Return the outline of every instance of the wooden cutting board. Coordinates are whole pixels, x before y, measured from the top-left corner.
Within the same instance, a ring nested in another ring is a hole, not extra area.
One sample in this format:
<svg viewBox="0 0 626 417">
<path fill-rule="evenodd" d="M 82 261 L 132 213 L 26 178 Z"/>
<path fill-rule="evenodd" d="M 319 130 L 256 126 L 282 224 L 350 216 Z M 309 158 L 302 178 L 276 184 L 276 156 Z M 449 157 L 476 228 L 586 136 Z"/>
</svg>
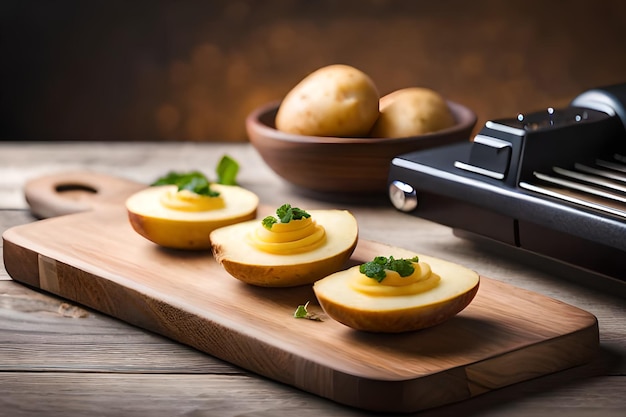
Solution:
<svg viewBox="0 0 626 417">
<path fill-rule="evenodd" d="M 134 232 L 128 222 L 123 202 L 126 197 L 144 186 L 130 181 L 87 173 L 74 173 L 39 179 L 26 185 L 26 196 L 34 211 L 43 217 L 61 213 L 75 213 L 14 227 L 3 234 L 5 267 L 14 280 L 55 294 L 186 344 L 256 373 L 338 402 L 363 409 L 387 412 L 413 412 L 466 399 L 508 385 L 582 364 L 591 360 L 598 347 L 597 319 L 587 312 L 553 299 L 484 277 L 477 295 L 471 305 L 450 321 L 433 328 L 407 334 L 385 335 L 357 332 L 327 318 L 322 322 L 292 318 L 297 306 L 310 301 L 309 311 L 322 314 L 310 286 L 290 289 L 271 289 L 248 286 L 229 276 L 207 252 L 191 253 L 159 248 Z M 350 262 L 364 262 L 387 252 L 385 244 L 361 240 Z"/>
</svg>

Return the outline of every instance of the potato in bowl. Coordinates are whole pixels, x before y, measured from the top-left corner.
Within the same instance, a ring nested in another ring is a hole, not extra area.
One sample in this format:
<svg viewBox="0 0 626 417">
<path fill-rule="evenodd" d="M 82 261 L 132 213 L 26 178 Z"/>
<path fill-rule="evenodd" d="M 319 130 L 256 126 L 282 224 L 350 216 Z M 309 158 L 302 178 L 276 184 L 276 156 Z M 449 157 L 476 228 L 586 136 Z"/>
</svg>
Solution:
<svg viewBox="0 0 626 417">
<path fill-rule="evenodd" d="M 297 84 L 283 99 L 277 112 L 275 122 L 277 129 L 289 133 L 301 135 L 313 136 L 366 137 L 379 116 L 379 95 L 375 85 L 371 78 L 361 71 L 351 66 L 338 64 L 324 67 L 310 74 Z"/>
<path fill-rule="evenodd" d="M 450 107 L 442 95 L 431 89 L 414 87 L 397 90 L 385 96 L 380 99 L 380 114 L 375 124 L 370 132 L 370 136 L 383 138 L 406 137 L 421 135 L 439 131 L 451 127 L 455 124 L 455 119 Z"/>
</svg>

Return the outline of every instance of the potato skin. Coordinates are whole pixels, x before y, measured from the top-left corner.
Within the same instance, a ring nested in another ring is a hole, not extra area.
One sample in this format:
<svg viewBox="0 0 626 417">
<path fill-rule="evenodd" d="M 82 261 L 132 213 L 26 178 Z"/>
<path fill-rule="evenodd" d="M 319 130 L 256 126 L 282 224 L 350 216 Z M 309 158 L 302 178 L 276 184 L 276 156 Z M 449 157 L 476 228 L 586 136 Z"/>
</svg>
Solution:
<svg viewBox="0 0 626 417">
<path fill-rule="evenodd" d="M 355 137 L 366 137 L 379 116 L 379 93 L 374 83 L 369 76 L 357 69 L 348 65 L 336 64 L 320 68 L 306 77 L 286 95 L 279 108 L 275 121 L 277 129 L 289 133 L 312 136 Z"/>
<path fill-rule="evenodd" d="M 350 286 L 350 280 L 359 274 L 359 266 L 335 273 L 315 282 L 313 286 L 313 290 L 320 305 L 326 314 L 333 319 L 356 330 L 377 333 L 398 333 L 414 331 L 438 325 L 451 318 L 468 306 L 478 292 L 481 278 L 478 273 L 459 264 L 397 248 L 390 247 L 389 252 L 399 259 L 419 256 L 419 260 L 430 265 L 434 273 L 440 275 L 441 279 L 436 287 L 424 292 L 411 295 L 391 296 L 375 296 L 361 293 Z"/>
<path fill-rule="evenodd" d="M 324 311 L 328 316 L 353 329 L 374 333 L 400 333 L 414 331 L 435 326 L 448 320 L 469 305 L 475 296 L 479 288 L 478 284 L 471 290 L 452 300 L 429 305 L 393 311 L 382 314 L 376 311 L 356 310 L 331 300 L 320 294 L 316 293 L 316 297 Z"/>
<path fill-rule="evenodd" d="M 212 184 L 212 188 L 220 192 L 226 200 L 227 207 L 219 210 L 192 212 L 181 211 L 170 209 L 161 205 L 160 198 L 169 189 L 176 189 L 175 185 L 153 186 L 135 193 L 126 200 L 126 208 L 130 224 L 137 233 L 149 240 L 161 246 L 175 249 L 198 250 L 208 250 L 211 246 L 209 236 L 212 231 L 218 228 L 257 218 L 258 196 L 248 190 L 235 186 Z"/>
<path fill-rule="evenodd" d="M 256 208 L 250 212 L 237 217 L 226 218 L 221 220 L 213 220 L 189 222 L 148 216 L 140 214 L 127 210 L 128 219 L 133 229 L 139 234 L 145 238 L 161 246 L 174 249 L 191 250 L 207 250 L 211 248 L 211 243 L 209 237 L 211 232 L 218 228 L 256 218 Z"/>
<path fill-rule="evenodd" d="M 380 115 L 370 133 L 370 137 L 385 138 L 396 138 L 421 135 L 438 131 L 454 125 L 455 120 L 444 98 L 437 92 L 427 88 L 412 87 L 398 90 L 386 95 L 380 99 Z"/>
<path fill-rule="evenodd" d="M 213 245 L 213 253 L 216 260 L 228 273 L 247 284 L 264 287 L 292 287 L 310 284 L 321 278 L 337 271 L 341 269 L 356 247 L 357 241 L 355 240 L 354 244 L 348 249 L 329 258 L 323 259 L 319 261 L 314 261 L 304 264 L 282 265 L 254 265 L 241 263 L 230 259 L 224 256 L 225 250 L 219 245 Z"/>
<path fill-rule="evenodd" d="M 309 214 L 326 229 L 326 243 L 321 247 L 308 252 L 289 255 L 282 255 L 264 252 L 246 244 L 247 235 L 261 224 L 259 219 L 221 228 L 212 232 L 210 237 L 214 258 L 233 277 L 248 284 L 265 287 L 290 287 L 310 284 L 330 274 L 342 269 L 357 246 L 358 240 L 358 224 L 353 215 L 347 210 L 308 210 Z"/>
</svg>

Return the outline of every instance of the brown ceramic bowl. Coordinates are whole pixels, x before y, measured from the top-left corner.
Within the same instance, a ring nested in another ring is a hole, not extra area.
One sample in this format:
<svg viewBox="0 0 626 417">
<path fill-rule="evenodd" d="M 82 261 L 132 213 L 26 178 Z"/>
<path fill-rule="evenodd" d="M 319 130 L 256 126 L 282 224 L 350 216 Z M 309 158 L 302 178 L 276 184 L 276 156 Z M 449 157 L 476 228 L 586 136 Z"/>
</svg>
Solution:
<svg viewBox="0 0 626 417">
<path fill-rule="evenodd" d="M 300 189 L 317 193 L 347 195 L 361 195 L 367 193 L 386 193 L 390 162 L 394 156 L 409 152 L 462 141 L 468 141 L 477 120 L 475 113 L 462 105 L 448 101 L 449 106 L 457 122 L 455 126 L 436 132 L 418 136 L 399 138 L 356 138 L 318 137 L 290 134 L 275 129 L 275 118 L 280 102 L 275 102 L 262 106 L 251 113 L 246 120 L 246 128 L 250 141 L 270 168 L 286 181 Z"/>
</svg>

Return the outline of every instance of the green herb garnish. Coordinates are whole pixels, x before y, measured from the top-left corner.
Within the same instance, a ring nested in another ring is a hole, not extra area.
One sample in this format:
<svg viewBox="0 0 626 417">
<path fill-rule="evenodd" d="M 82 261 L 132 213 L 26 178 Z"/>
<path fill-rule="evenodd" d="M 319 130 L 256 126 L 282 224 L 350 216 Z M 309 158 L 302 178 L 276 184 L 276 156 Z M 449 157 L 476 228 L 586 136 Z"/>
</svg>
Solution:
<svg viewBox="0 0 626 417">
<path fill-rule="evenodd" d="M 307 303 L 303 305 L 299 305 L 293 315 L 294 318 L 303 319 L 307 319 L 315 321 L 322 321 L 322 319 L 313 313 L 308 312 L 307 307 L 308 309 L 309 302 L 307 302 Z"/>
<path fill-rule="evenodd" d="M 401 277 L 406 277 L 411 275 L 415 269 L 412 263 L 415 262 L 419 262 L 418 256 L 408 259 L 395 259 L 392 255 L 388 258 L 382 256 L 378 256 L 373 259 L 375 260 L 360 265 L 359 270 L 360 272 L 370 278 L 374 279 L 378 282 L 381 282 L 386 276 L 386 270 L 396 271 Z"/>
<path fill-rule="evenodd" d="M 236 177 L 238 173 L 239 169 L 239 165 L 234 159 L 227 155 L 224 155 L 216 167 L 217 181 L 219 184 L 228 185 L 236 185 Z"/>
<path fill-rule="evenodd" d="M 298 220 L 310 217 L 310 214 L 306 212 L 306 211 L 296 207 L 293 207 L 289 204 L 284 204 L 276 210 L 277 218 L 273 216 L 267 216 L 262 220 L 262 224 L 266 229 L 270 230 L 272 227 L 272 225 L 280 221 L 280 223 L 288 223 L 292 220 Z"/>
<path fill-rule="evenodd" d="M 203 196 L 215 197 L 220 195 L 220 193 L 211 189 L 209 180 L 204 174 L 198 171 L 192 171 L 184 173 L 171 171 L 166 175 L 157 179 L 151 186 L 166 185 L 177 185 L 178 191 L 187 190 Z M 236 179 L 239 169 L 239 165 L 234 159 L 227 155 L 223 155 L 216 168 L 216 173 L 218 178 L 217 183 L 225 185 L 236 185 Z"/>
<path fill-rule="evenodd" d="M 207 196 L 214 197 L 219 196 L 219 192 L 211 190 L 209 181 L 204 174 L 198 171 L 193 171 L 185 173 L 173 172 L 173 171 L 151 183 L 152 186 L 167 185 L 175 185 L 178 187 L 178 191 L 184 190 L 188 190 L 197 194 Z"/>
<path fill-rule="evenodd" d="M 273 224 L 277 223 L 278 221 L 275 217 L 271 216 L 267 216 L 262 220 L 262 224 L 266 229 L 271 230 Z"/>
</svg>

